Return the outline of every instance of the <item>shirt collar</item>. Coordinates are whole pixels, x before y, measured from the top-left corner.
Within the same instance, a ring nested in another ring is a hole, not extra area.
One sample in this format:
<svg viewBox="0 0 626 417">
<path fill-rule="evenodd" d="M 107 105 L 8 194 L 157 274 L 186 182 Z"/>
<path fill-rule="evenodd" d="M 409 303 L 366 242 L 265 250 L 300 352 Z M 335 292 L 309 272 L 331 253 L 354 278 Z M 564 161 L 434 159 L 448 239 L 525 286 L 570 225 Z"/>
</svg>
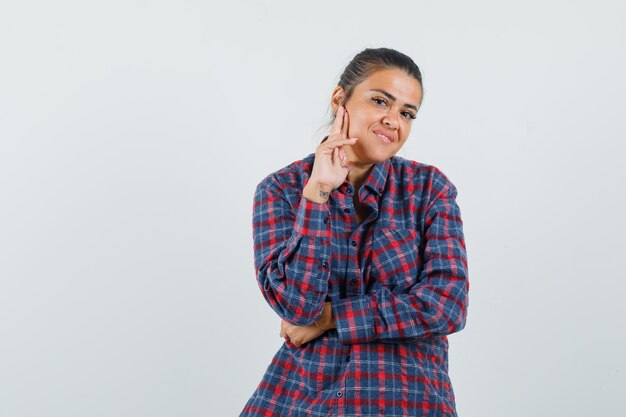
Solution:
<svg viewBox="0 0 626 417">
<path fill-rule="evenodd" d="M 372 193 L 380 195 L 384 191 L 389 171 L 392 164 L 391 161 L 392 157 L 384 160 L 384 161 L 376 163 L 371 170 L 368 176 L 363 184 L 363 187 L 366 187 L 372 191 Z"/>
</svg>

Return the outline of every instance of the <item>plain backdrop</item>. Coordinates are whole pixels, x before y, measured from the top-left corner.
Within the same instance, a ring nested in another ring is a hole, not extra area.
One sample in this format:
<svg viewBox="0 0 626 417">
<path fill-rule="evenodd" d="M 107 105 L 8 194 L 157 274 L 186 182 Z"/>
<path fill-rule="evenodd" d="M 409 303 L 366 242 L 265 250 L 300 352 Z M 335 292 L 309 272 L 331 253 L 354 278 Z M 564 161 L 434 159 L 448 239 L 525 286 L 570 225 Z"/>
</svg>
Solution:
<svg viewBox="0 0 626 417">
<path fill-rule="evenodd" d="M 622 1 L 244 1 L 2 1 L 0 20 L 0 417 L 105 417 L 238 416 L 280 344 L 279 319 L 263 299 L 255 279 L 252 254 L 251 215 L 254 187 L 264 176 L 311 153 L 325 132 L 330 94 L 347 62 L 363 48 L 387 46 L 411 55 L 423 72 L 425 97 L 409 140 L 398 155 L 439 167 L 458 188 L 469 260 L 470 300 L 466 329 L 450 337 L 450 372 L 460 417 L 513 417 L 626 415 L 624 306 L 626 86 L 626 3 Z"/>
</svg>

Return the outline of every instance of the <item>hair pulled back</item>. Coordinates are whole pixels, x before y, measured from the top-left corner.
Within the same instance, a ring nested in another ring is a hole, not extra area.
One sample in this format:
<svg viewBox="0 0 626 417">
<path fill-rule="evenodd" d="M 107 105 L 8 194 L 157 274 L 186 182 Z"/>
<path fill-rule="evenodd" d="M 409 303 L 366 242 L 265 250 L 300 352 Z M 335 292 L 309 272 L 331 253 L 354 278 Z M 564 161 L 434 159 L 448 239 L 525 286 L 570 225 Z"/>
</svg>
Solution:
<svg viewBox="0 0 626 417">
<path fill-rule="evenodd" d="M 404 54 L 396 50 L 388 48 L 367 48 L 356 55 L 345 68 L 339 80 L 338 84 L 345 91 L 344 104 L 351 96 L 356 86 L 362 82 L 376 71 L 387 69 L 398 69 L 403 70 L 418 81 L 423 89 L 422 76 L 419 68 L 411 58 Z"/>
</svg>

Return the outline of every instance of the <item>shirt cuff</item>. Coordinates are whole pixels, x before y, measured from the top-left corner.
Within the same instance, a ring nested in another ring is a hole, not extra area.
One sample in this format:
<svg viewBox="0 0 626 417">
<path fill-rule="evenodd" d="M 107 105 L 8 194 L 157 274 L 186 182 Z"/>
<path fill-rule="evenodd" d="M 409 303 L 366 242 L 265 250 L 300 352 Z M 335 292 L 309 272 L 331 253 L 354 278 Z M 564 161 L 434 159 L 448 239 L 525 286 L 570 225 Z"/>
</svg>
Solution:
<svg viewBox="0 0 626 417">
<path fill-rule="evenodd" d="M 333 301 L 331 305 L 333 310 L 339 341 L 345 344 L 358 343 L 364 343 L 376 340 L 375 321 L 375 294 L 347 298 Z"/>
<path fill-rule="evenodd" d="M 328 203 L 320 203 L 309 200 L 302 196 L 298 210 L 296 214 L 296 219 L 294 223 L 294 231 L 301 235 L 330 238 L 330 230 L 329 207 Z"/>
</svg>

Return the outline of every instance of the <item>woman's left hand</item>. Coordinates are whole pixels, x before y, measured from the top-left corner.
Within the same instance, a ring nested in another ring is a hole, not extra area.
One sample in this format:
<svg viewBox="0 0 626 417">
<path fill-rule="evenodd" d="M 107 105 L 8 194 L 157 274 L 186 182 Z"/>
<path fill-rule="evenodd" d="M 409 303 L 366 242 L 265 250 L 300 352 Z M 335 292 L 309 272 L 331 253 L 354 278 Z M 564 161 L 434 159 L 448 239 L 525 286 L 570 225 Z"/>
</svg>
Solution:
<svg viewBox="0 0 626 417">
<path fill-rule="evenodd" d="M 304 344 L 322 335 L 325 332 L 314 325 L 302 326 L 298 326 L 291 324 L 283 319 L 281 322 L 281 330 L 280 335 L 287 341 L 292 341 L 290 342 L 299 348 Z"/>
<path fill-rule="evenodd" d="M 331 301 L 326 301 L 321 315 L 317 322 L 317 325 L 297 326 L 290 323 L 284 320 L 281 320 L 281 329 L 280 336 L 289 341 L 297 347 L 300 347 L 304 344 L 322 335 L 326 331 L 330 329 L 336 328 L 336 324 L 333 313 Z"/>
</svg>

